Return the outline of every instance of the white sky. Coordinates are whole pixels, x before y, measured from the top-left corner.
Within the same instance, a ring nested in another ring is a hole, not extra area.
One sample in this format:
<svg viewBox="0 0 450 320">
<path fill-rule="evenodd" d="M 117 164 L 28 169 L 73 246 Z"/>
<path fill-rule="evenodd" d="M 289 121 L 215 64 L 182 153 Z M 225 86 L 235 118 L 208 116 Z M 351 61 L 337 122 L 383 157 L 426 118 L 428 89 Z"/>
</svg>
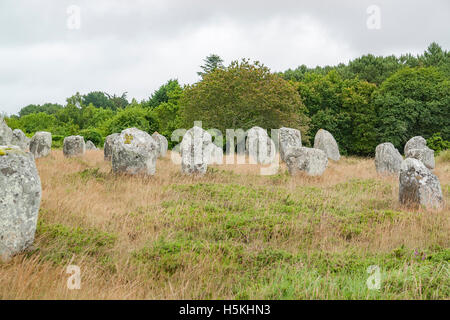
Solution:
<svg viewBox="0 0 450 320">
<path fill-rule="evenodd" d="M 421 54 L 431 42 L 436 41 L 447 51 L 450 47 L 450 0 L 419 1 L 387 0 L 262 1 L 230 0 L 226 1 L 200 0 L 159 1 L 103 0 L 80 1 L 74 0 L 0 0 L 0 112 L 16 113 L 25 105 L 52 102 L 64 104 L 66 98 L 78 92 L 103 91 L 120 94 L 126 91 L 131 101 L 132 96 L 139 101 L 150 96 L 152 92 L 169 79 L 176 78 L 183 84 L 196 82 L 203 58 L 212 53 L 220 55 L 227 66 L 232 60 L 246 58 L 260 61 L 275 71 L 282 71 L 304 64 L 312 67 L 318 65 L 333 65 L 369 53 L 384 55 L 407 53 Z M 377 30 L 368 29 L 366 23 L 369 15 L 366 11 L 371 4 L 380 7 L 381 28 Z M 67 23 L 71 16 L 66 10 L 73 4 L 80 8 L 80 29 L 69 29 Z"/>
</svg>

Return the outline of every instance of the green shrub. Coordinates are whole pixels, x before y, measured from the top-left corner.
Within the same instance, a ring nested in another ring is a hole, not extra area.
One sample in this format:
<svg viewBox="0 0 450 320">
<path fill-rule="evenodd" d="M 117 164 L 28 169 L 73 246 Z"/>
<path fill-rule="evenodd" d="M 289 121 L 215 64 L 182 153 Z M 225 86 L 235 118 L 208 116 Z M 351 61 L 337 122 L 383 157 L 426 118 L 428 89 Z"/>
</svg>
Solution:
<svg viewBox="0 0 450 320">
<path fill-rule="evenodd" d="M 84 129 L 79 132 L 79 135 L 83 136 L 86 142 L 89 140 L 93 142 L 96 146 L 98 146 L 102 147 L 103 145 L 103 139 L 102 135 L 98 129 Z"/>
<path fill-rule="evenodd" d="M 450 148 L 450 141 L 447 141 L 442 138 L 441 133 L 434 133 L 433 136 L 428 139 L 427 138 L 427 143 L 428 147 L 434 150 L 436 154 L 437 155 L 442 151 L 446 150 Z"/>
</svg>

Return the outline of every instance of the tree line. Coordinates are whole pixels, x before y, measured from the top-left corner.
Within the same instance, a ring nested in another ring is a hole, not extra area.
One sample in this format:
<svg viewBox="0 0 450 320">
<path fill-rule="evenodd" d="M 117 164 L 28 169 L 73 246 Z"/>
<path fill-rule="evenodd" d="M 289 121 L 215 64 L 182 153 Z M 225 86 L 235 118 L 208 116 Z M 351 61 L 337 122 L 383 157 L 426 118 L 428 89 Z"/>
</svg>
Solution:
<svg viewBox="0 0 450 320">
<path fill-rule="evenodd" d="M 134 99 L 129 100 L 126 92 L 119 95 L 96 91 L 83 94 L 78 93 L 66 99 L 65 105 L 51 103 L 24 106 L 17 114 L 5 118 L 11 129 L 20 128 L 29 136 L 38 131 L 52 131 L 55 146 L 59 146 L 65 136 L 80 134 L 100 147 L 106 136 L 130 127 L 136 127 L 150 133 L 157 131 L 167 137 L 171 145 L 171 133 L 178 128 L 191 128 L 195 120 L 202 120 L 204 129 L 215 128 L 224 132 L 228 128 L 245 130 L 257 125 L 269 130 L 285 126 L 300 129 L 304 145 L 311 146 L 316 132 L 321 128 L 331 131 L 337 141 L 343 155 L 373 156 L 376 145 L 383 142 L 392 142 L 401 152 L 405 143 L 413 136 L 420 135 L 428 139 L 429 146 L 437 151 L 450 147 L 450 52 L 442 49 L 438 44 L 432 43 L 423 54 L 381 57 L 369 54 L 340 65 L 310 68 L 304 65 L 281 72 L 272 72 L 263 64 L 245 59 L 224 66 L 221 58 L 214 54 L 206 57 L 199 73 L 200 80 L 193 84 L 181 86 L 177 79 L 169 80 L 147 98 L 139 102 Z"/>
</svg>

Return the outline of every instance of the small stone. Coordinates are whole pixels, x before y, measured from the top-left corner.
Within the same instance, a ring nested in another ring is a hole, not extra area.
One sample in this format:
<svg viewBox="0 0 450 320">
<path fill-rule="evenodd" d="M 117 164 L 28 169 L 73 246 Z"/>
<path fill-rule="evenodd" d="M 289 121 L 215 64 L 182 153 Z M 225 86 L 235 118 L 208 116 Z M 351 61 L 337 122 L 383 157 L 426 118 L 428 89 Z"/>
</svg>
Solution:
<svg viewBox="0 0 450 320">
<path fill-rule="evenodd" d="M 0 258 L 5 261 L 9 260 L 12 256 L 25 250 L 31 246 L 34 240 L 38 215 L 42 192 L 41 183 L 34 159 L 32 154 L 24 151 L 19 147 L 10 145 L 8 146 L 0 146 L 0 188 L 1 192 L 0 205 Z"/>
<path fill-rule="evenodd" d="M 88 140 L 85 145 L 86 150 L 98 150 L 98 149 L 92 141 Z"/>
<path fill-rule="evenodd" d="M 104 147 L 104 160 L 107 161 L 111 161 L 112 159 L 112 150 L 115 139 L 120 135 L 119 133 L 115 133 L 110 135 L 105 138 Z"/>
<path fill-rule="evenodd" d="M 435 163 L 434 150 L 431 149 L 426 146 L 420 149 L 408 149 L 407 154 L 406 152 L 405 157 L 409 158 L 413 158 L 421 161 L 427 168 L 431 170 L 435 168 Z"/>
<path fill-rule="evenodd" d="M 22 130 L 18 129 L 14 129 L 13 132 L 13 134 L 11 142 L 12 145 L 16 145 L 20 147 L 21 149 L 25 151 L 29 150 L 30 141 L 31 141 L 25 134 Z"/>
<path fill-rule="evenodd" d="M 86 147 L 83 136 L 76 135 L 78 136 L 69 136 L 64 138 L 63 147 L 63 153 L 65 157 L 69 157 L 80 156 L 84 154 L 86 150 Z"/>
<path fill-rule="evenodd" d="M 211 153 L 210 144 L 212 144 L 212 136 L 208 132 L 197 126 L 195 126 L 186 132 L 180 145 L 181 165 L 181 169 L 182 173 L 191 175 L 192 174 L 206 174 L 208 163 L 210 160 Z"/>
<path fill-rule="evenodd" d="M 275 145 L 271 138 L 268 136 L 267 131 L 262 128 L 258 127 L 253 127 L 247 131 L 246 148 L 246 152 L 249 157 L 258 163 L 263 164 L 269 164 L 273 162 L 275 155 Z"/>
<path fill-rule="evenodd" d="M 438 178 L 419 160 L 412 158 L 407 158 L 402 163 L 399 178 L 399 200 L 401 204 L 408 205 L 420 205 L 428 209 L 442 209 L 444 204 L 441 186 Z"/>
<path fill-rule="evenodd" d="M 2 118 L 0 118 L 0 145 L 7 145 L 11 144 L 11 141 L 13 137 L 13 132 L 6 123 L 4 119 Z"/>
<path fill-rule="evenodd" d="M 158 146 L 157 150 L 158 152 L 158 158 L 162 158 L 165 157 L 168 149 L 168 142 L 165 136 L 162 135 L 157 132 L 154 132 L 152 136 L 153 139 L 157 142 Z"/>
<path fill-rule="evenodd" d="M 34 155 L 35 159 L 48 156 L 50 154 L 51 150 L 52 140 L 52 136 L 50 132 L 48 132 L 41 131 L 35 133 L 30 142 L 30 152 Z"/>
<path fill-rule="evenodd" d="M 338 146 L 336 141 L 332 135 L 331 134 L 331 133 L 326 130 L 322 129 L 320 129 L 316 134 L 314 142 L 314 148 L 323 150 L 326 154 L 328 158 L 337 161 L 340 159 L 340 154 Z"/>
<path fill-rule="evenodd" d="M 403 158 L 399 152 L 394 146 L 393 144 L 388 142 L 389 143 L 383 143 L 377 146 L 375 152 L 375 161 L 376 171 L 380 174 L 397 174 L 400 172 L 400 168 L 403 160 Z"/>
<path fill-rule="evenodd" d="M 287 161 L 285 159 L 285 154 L 288 149 L 292 147 L 302 147 L 301 136 L 301 134 L 299 130 L 295 129 L 283 127 L 279 129 L 279 148 L 280 156 L 283 161 Z"/>
<path fill-rule="evenodd" d="M 425 139 L 421 136 L 416 136 L 412 138 L 405 144 L 404 150 L 404 154 L 406 155 L 410 149 L 422 149 L 426 147 L 427 147 L 427 143 Z"/>
<path fill-rule="evenodd" d="M 304 171 L 311 176 L 319 176 L 323 174 L 326 168 L 328 163 L 328 159 L 324 151 L 319 149 L 302 147 L 292 147 L 287 149 L 285 154 L 286 162 L 290 174 L 293 175 L 300 171 Z"/>
</svg>

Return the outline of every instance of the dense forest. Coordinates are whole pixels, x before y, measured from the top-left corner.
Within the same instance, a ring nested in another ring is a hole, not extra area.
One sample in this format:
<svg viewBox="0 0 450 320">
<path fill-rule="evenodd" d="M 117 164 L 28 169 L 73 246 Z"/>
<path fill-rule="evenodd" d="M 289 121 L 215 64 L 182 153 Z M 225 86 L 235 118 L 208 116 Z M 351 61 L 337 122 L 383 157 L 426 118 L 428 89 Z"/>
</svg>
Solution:
<svg viewBox="0 0 450 320">
<path fill-rule="evenodd" d="M 425 136 L 430 147 L 438 151 L 449 147 L 450 133 L 450 52 L 442 49 L 438 44 L 432 43 L 423 54 L 415 56 L 410 54 L 384 57 L 368 54 L 344 64 L 312 68 L 302 65 L 295 69 L 274 73 L 261 63 L 247 60 L 235 61 L 226 67 L 218 55 L 210 55 L 205 59 L 198 83 L 183 86 L 175 79 L 168 80 L 147 99 L 139 102 L 134 99 L 129 100 L 126 92 L 119 95 L 95 91 L 84 94 L 77 93 L 67 99 L 65 105 L 51 103 L 24 106 L 17 115 L 6 116 L 7 123 L 12 129 L 21 128 L 29 137 L 37 131 L 50 131 L 53 135 L 54 146 L 60 146 L 65 136 L 80 134 L 100 147 L 107 135 L 133 126 L 150 133 L 157 131 L 170 139 L 173 129 L 192 127 L 195 120 L 202 120 L 204 128 L 216 128 L 225 133 L 225 128 L 248 129 L 256 125 L 268 129 L 285 126 L 301 129 L 303 142 L 310 147 L 315 133 L 320 128 L 330 131 L 337 141 L 343 155 L 373 156 L 376 145 L 383 142 L 392 142 L 401 152 L 406 141 L 417 135 Z"/>
</svg>

